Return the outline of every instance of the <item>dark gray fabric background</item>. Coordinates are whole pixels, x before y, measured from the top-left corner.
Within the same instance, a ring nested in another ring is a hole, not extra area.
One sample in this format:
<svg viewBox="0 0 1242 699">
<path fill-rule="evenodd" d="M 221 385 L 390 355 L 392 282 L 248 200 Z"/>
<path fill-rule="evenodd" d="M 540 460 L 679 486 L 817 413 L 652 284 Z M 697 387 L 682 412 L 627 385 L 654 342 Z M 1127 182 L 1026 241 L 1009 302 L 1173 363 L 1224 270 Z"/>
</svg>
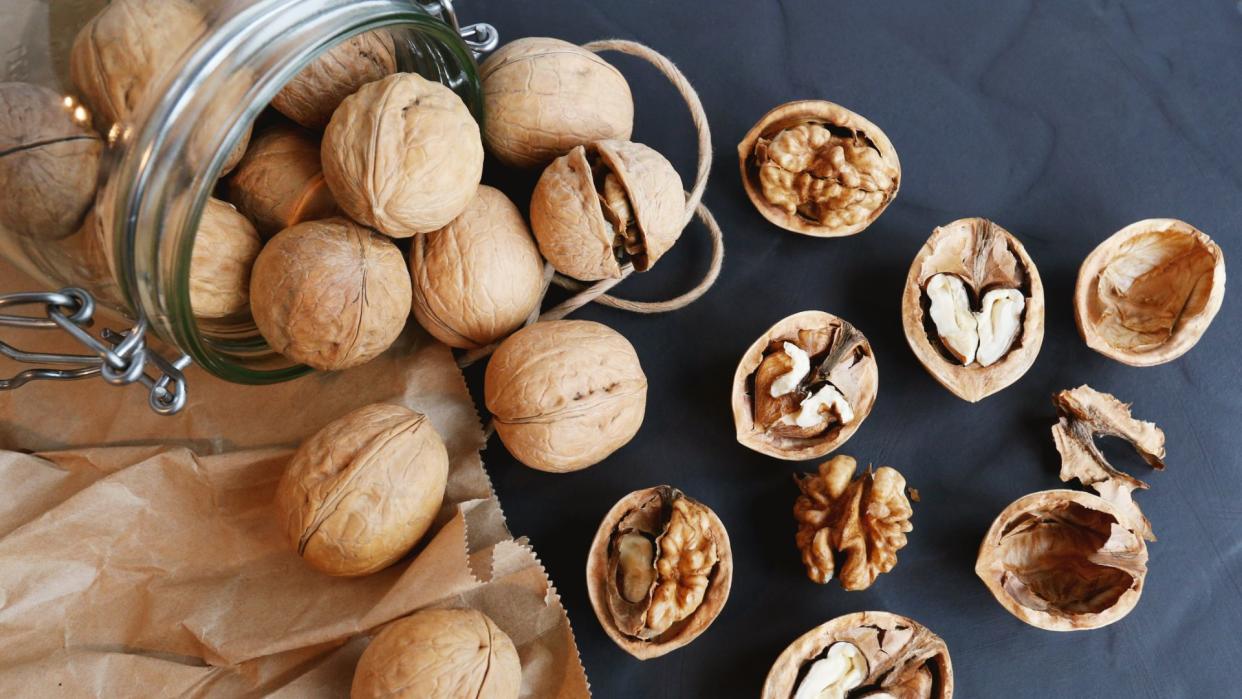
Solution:
<svg viewBox="0 0 1242 699">
<path fill-rule="evenodd" d="M 774 658 L 797 636 L 825 620 L 856 610 L 887 610 L 911 616 L 943 636 L 951 650 L 959 697 L 1242 697 L 1242 438 L 1242 309 L 1234 288 L 1199 346 L 1171 364 L 1143 369 L 1126 367 L 1090 351 L 1072 321 L 1072 291 L 1079 263 L 1099 242 L 1128 223 L 1148 217 L 1182 217 L 1220 243 L 1233 276 L 1242 273 L 1242 9 L 1234 0 L 1039 2 L 790 1 L 630 2 L 462 0 L 464 19 L 492 21 L 507 39 L 540 34 L 578 42 L 617 36 L 650 44 L 676 62 L 697 87 L 710 118 L 716 159 L 705 201 L 721 221 L 728 245 L 723 275 L 714 290 L 691 308 L 656 318 L 591 307 L 577 315 L 616 327 L 635 344 L 651 384 L 646 421 L 635 440 L 605 462 L 578 474 L 554 476 L 523 468 L 495 440 L 484 454 L 515 533 L 530 536 L 565 599 L 590 679 L 598 697 L 755 697 Z M 771 322 L 812 307 L 841 315 L 866 333 L 874 347 L 881 379 L 878 405 L 841 452 L 900 469 L 921 493 L 910 538 L 895 570 L 862 593 L 806 580 L 793 541 L 794 472 L 815 467 L 767 458 L 735 444 L 729 401 L 731 377 L 742 352 Z M 1167 432 L 1168 470 L 1157 474 L 1116 444 L 1107 451 L 1153 488 L 1137 497 L 1156 530 L 1144 597 L 1127 619 L 1101 630 L 1060 635 L 1027 626 L 1002 610 L 973 572 L 976 549 L 992 519 L 1019 495 L 1059 486 L 1050 394 L 1086 382 L 1134 403 L 1135 416 L 1155 421 Z M 1047 331 L 1040 358 L 1023 380 L 979 404 L 967 404 L 937 385 L 916 361 L 902 334 L 899 299 L 911 259 L 935 226 L 972 214 L 992 218 L 1023 240 L 1046 284 Z M 585 555 L 601 516 L 625 492 L 661 483 L 672 483 L 714 508 L 729 529 L 736 560 L 732 597 L 714 625 L 693 644 L 655 661 L 637 662 L 608 641 L 591 611 L 584 585 Z M 904 179 L 896 203 L 865 233 L 839 241 L 798 237 L 767 224 L 744 197 L 737 170 L 735 144 L 766 109 L 799 98 L 826 98 L 858 111 L 885 129 L 900 154 Z M 631 58 L 609 55 L 630 80 L 636 100 L 635 138 L 666 153 L 689 181 L 694 161 L 692 130 L 675 94 L 653 69 Z M 620 287 L 630 297 L 656 299 L 686 289 L 707 265 L 707 237 L 697 224 L 653 271 Z M 534 177 L 489 164 L 486 181 L 504 187 L 525 209 Z M 480 404 L 482 368 L 467 373 Z"/>
</svg>

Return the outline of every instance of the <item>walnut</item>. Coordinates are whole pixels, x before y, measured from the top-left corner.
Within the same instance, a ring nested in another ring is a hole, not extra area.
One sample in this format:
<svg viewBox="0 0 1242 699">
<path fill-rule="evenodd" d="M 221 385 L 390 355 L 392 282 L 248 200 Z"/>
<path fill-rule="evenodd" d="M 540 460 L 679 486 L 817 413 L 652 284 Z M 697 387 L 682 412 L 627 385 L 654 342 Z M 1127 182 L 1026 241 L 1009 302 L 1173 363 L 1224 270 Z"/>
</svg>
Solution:
<svg viewBox="0 0 1242 699">
<path fill-rule="evenodd" d="M 410 278 L 400 251 L 390 240 L 346 219 L 337 218 L 298 224 L 273 237 L 258 256 L 251 278 L 251 311 L 259 331 L 274 350 L 291 359 L 321 370 L 338 370 L 365 363 L 387 349 L 400 334 L 409 315 L 412 295 Z"/>
<path fill-rule="evenodd" d="M 522 669 L 517 651 L 510 637 L 482 612 L 470 609 L 435 609 L 421 611 L 393 622 L 377 634 L 360 658 L 355 672 L 350 695 L 352 699 L 515 699 L 520 695 Z"/>
<path fill-rule="evenodd" d="M 763 216 L 775 225 L 793 232 L 820 237 L 854 236 L 869 226 L 898 194 L 901 169 L 897 154 L 888 138 L 876 125 L 857 114 L 830 102 L 817 100 L 789 102 L 768 112 L 747 134 L 738 147 L 742 179 L 747 194 Z"/>
<path fill-rule="evenodd" d="M 912 262 L 902 302 L 903 325 L 907 342 L 931 376 L 960 398 L 974 402 L 1003 389 L 1023 376 L 1037 357 L 1044 335 L 1044 305 L 1043 288 L 1039 273 L 1019 240 L 999 226 L 982 218 L 961 219 L 936 229 Z"/>
<path fill-rule="evenodd" d="M 332 575 L 350 576 L 365 575 L 387 567 L 405 555 L 428 531 L 443 501 L 448 475 L 448 457 L 444 444 L 426 416 L 397 405 L 374 404 L 356 410 L 332 422 L 304 442 L 291 459 L 278 486 L 275 501 L 287 538 L 301 557 L 313 568 Z"/>
<path fill-rule="evenodd" d="M 312 132 L 289 126 L 275 126 L 262 132 L 256 137 L 229 181 L 228 190 L 231 201 L 254 222 L 262 235 L 269 237 L 297 223 L 328 218 L 338 214 L 338 207 L 325 181 L 320 161 L 320 142 Z"/>
<path fill-rule="evenodd" d="M 537 183 L 532 196 L 530 212 L 532 228 L 544 256 L 562 274 L 585 281 L 621 277 L 623 264 L 630 261 L 636 271 L 647 271 L 677 241 L 685 225 L 685 196 L 681 180 L 675 169 L 660 153 L 644 145 L 625 141 L 598 141 L 585 147 L 578 146 L 549 165 Z"/>
<path fill-rule="evenodd" d="M 636 491 L 621 499 L 606 515 L 595 536 L 587 562 L 587 585 L 591 601 L 601 625 L 618 646 L 640 660 L 656 658 L 691 642 L 705 630 L 720 613 L 728 597 L 732 579 L 732 554 L 726 530 L 711 509 L 667 485 Z"/>
<path fill-rule="evenodd" d="M 196 318 L 219 318 L 232 316 L 249 308 L 249 289 L 251 270 L 262 246 L 259 236 L 253 225 L 230 205 L 210 197 L 205 206 L 194 243 L 189 279 L 191 307 Z"/>
<path fill-rule="evenodd" d="M 271 103 L 276 110 L 300 125 L 308 128 L 321 129 L 327 125 L 332 115 L 344 99 L 365 85 L 382 79 L 397 71 L 394 39 L 387 30 L 377 30 L 353 36 L 322 53 L 281 89 Z"/>
<path fill-rule="evenodd" d="M 621 334 L 597 322 L 578 320 L 537 322 L 514 333 L 501 344 L 487 366 L 484 379 L 485 404 L 493 416 L 496 432 L 512 455 L 530 468 L 552 472 L 576 471 L 596 464 L 630 441 L 641 425 L 646 407 L 647 381 L 632 345 Z"/>
<path fill-rule="evenodd" d="M 878 371 L 870 345 L 862 333 L 848 323 L 826 312 L 806 311 L 788 317 L 775 324 L 748 348 L 734 375 L 732 405 L 738 442 L 759 452 L 782 459 L 797 460 L 822 457 L 846 442 L 869 414 L 875 402 L 878 386 Z"/>
<path fill-rule="evenodd" d="M 836 618 L 809 631 L 787 647 L 772 666 L 761 693 L 762 699 L 886 698 L 901 699 L 951 699 L 954 688 L 952 664 L 947 647 L 942 639 L 921 625 L 907 618 L 886 612 L 860 612 Z"/>
<path fill-rule="evenodd" d="M 1082 263 L 1075 290 L 1075 315 L 1081 335 L 1092 350 L 1131 366 L 1150 366 L 1168 362 L 1182 355 L 1198 342 L 1220 308 L 1225 290 L 1225 269 L 1222 251 L 1208 236 L 1187 223 L 1172 219 L 1149 219 L 1129 225 L 1100 244 Z"/>
<path fill-rule="evenodd" d="M 410 266 L 414 289 L 413 310 L 418 322 L 438 339 L 452 347 L 472 349 L 491 344 L 520 328 L 531 313 L 539 306 L 543 293 L 543 261 L 536 244 L 519 210 L 501 191 L 481 184 L 466 210 L 443 229 L 413 239 Z"/>
<path fill-rule="evenodd" d="M 867 589 L 880 574 L 888 572 L 897 564 L 897 551 L 907 544 L 906 534 L 913 529 L 910 519 L 913 513 L 906 491 L 906 482 L 899 472 L 884 465 L 873 473 L 870 468 L 856 477 L 857 461 L 850 456 L 838 455 L 819 466 L 818 473 L 795 478 L 801 493 L 794 506 L 794 516 L 798 523 L 796 542 L 811 581 L 823 584 L 831 580 L 836 570 L 834 558 L 840 557 L 842 562 L 838 576 L 843 588 L 851 591 Z"/>
<path fill-rule="evenodd" d="M 619 71 L 595 53 L 558 39 L 530 37 L 510 42 L 491 55 L 480 68 L 485 109 L 484 137 L 491 152 L 504 163 L 517 167 L 533 167 L 545 164 L 579 146 L 602 140 L 628 140 L 632 132 L 634 106 L 628 83 Z"/>
<path fill-rule="evenodd" d="M 92 130 L 89 114 L 71 98 L 62 96 L 47 88 L 25 83 L 0 83 L 0 227 L 16 235 L 41 240 L 63 239 L 74 234 L 80 227 L 94 200 L 103 146 L 101 138 Z"/>
<path fill-rule="evenodd" d="M 1118 508 L 1095 494 L 1068 490 L 1050 490 L 1024 496 L 1007 507 L 995 520 L 981 545 L 975 570 L 1001 605 L 1020 620 L 1042 629 L 1064 631 L 1100 628 L 1126 616 L 1139 601 L 1146 574 L 1147 550 L 1145 542 Z"/>
<path fill-rule="evenodd" d="M 329 123 L 323 137 L 322 158 L 324 176 L 341 208 L 352 218 L 393 237 L 402 238 L 444 227 L 463 211 L 473 197 L 481 179 L 484 155 L 478 126 L 460 97 L 446 86 L 404 72 L 367 85 L 343 101 Z"/>
</svg>

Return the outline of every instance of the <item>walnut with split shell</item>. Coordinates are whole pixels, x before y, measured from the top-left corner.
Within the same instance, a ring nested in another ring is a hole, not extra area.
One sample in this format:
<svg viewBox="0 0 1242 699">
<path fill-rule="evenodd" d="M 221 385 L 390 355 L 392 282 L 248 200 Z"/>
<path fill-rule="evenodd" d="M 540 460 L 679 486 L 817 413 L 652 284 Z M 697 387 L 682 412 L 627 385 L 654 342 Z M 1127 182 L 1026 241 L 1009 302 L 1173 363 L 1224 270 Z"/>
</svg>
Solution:
<svg viewBox="0 0 1242 699">
<path fill-rule="evenodd" d="M 789 231 L 817 237 L 837 237 L 858 234 L 878 218 L 896 196 L 900 185 L 901 168 L 895 149 L 881 129 L 863 117 L 834 103 L 818 100 L 789 102 L 770 111 L 749 131 L 737 148 L 744 187 L 753 204 L 768 221 Z"/>
<path fill-rule="evenodd" d="M 631 263 L 636 271 L 647 271 L 678 240 L 685 225 L 685 195 L 679 174 L 660 153 L 642 144 L 625 141 L 597 141 L 585 147 L 579 145 L 547 167 L 534 189 L 530 209 L 531 225 L 544 257 L 561 273 L 586 282 L 621 277 L 623 264 Z"/>
<path fill-rule="evenodd" d="M 310 132 L 293 126 L 278 125 L 261 132 L 254 140 L 229 180 L 229 199 L 253 221 L 262 235 L 269 237 L 297 223 L 325 219 L 338 214 L 338 207 L 324 178 L 320 160 L 320 143 L 317 136 Z"/>
<path fill-rule="evenodd" d="M 1044 335 L 1044 293 L 1039 273 L 1019 240 L 998 225 L 981 218 L 967 218 L 937 228 L 915 258 L 908 275 L 902 303 L 903 325 L 908 344 L 932 377 L 959 397 L 973 403 L 1010 385 L 1026 373 L 1038 355 Z"/>
<path fill-rule="evenodd" d="M 897 470 L 885 466 L 856 475 L 857 463 L 853 457 L 838 455 L 820 465 L 817 473 L 794 478 L 801 492 L 794 506 L 794 516 L 798 523 L 796 541 L 809 578 L 823 585 L 836 575 L 845 591 L 867 590 L 879 575 L 891 571 L 897 563 L 897 551 L 907 544 L 907 533 L 914 529 L 910 522 L 913 512 L 906 491 L 906 480 Z M 838 572 L 835 562 L 839 557 L 841 564 Z"/>
<path fill-rule="evenodd" d="M 846 442 L 872 410 L 878 390 L 878 370 L 870 344 L 864 336 L 848 322 L 822 311 L 806 311 L 789 316 L 773 326 L 750 346 L 738 366 L 734 376 L 732 403 L 737 439 L 743 445 L 776 458 L 798 460 L 822 457 Z"/>
<path fill-rule="evenodd" d="M 395 72 L 397 68 L 394 41 L 390 32 L 383 30 L 377 30 L 356 35 L 334 46 L 319 56 L 284 86 L 271 102 L 272 107 L 305 128 L 320 129 L 327 125 L 332 115 L 344 99 L 354 93 L 364 85 L 377 81 Z"/>
<path fill-rule="evenodd" d="M 692 642 L 714 621 L 727 601 L 732 581 L 732 554 L 726 528 L 711 509 L 667 485 L 636 491 L 622 498 L 606 515 L 595 536 L 587 562 L 587 586 L 593 608 L 606 633 L 621 648 L 640 660 L 658 657 Z"/>
<path fill-rule="evenodd" d="M 516 699 L 520 695 L 522 672 L 520 658 L 510 637 L 483 613 L 472 609 L 432 609 L 420 611 L 388 624 L 375 637 L 359 659 L 350 693 L 351 699 Z"/>
<path fill-rule="evenodd" d="M 761 694 L 762 699 L 823 699 L 827 697 L 858 699 L 952 699 L 954 688 L 953 669 L 947 646 L 941 638 L 911 619 L 886 612 L 869 611 L 841 616 L 810 630 L 785 649 L 771 668 Z"/>
<path fill-rule="evenodd" d="M 1075 290 L 1075 316 L 1079 330 L 1089 347 L 1106 356 L 1131 366 L 1152 366 L 1176 359 L 1196 344 L 1208 328 L 1222 304 L 1225 288 L 1225 269 L 1222 251 L 1208 236 L 1191 225 L 1175 219 L 1148 219 L 1129 225 L 1100 244 L 1081 265 Z"/>
<path fill-rule="evenodd" d="M 251 270 L 262 246 L 258 233 L 248 219 L 227 203 L 210 197 L 205 206 L 195 238 L 189 278 L 191 307 L 195 316 L 201 318 L 223 318 L 243 312 L 248 308 Z"/>
<path fill-rule="evenodd" d="M 528 37 L 510 42 L 491 55 L 479 68 L 486 115 L 483 132 L 488 148 L 501 161 L 514 167 L 532 167 L 545 164 L 579 146 L 602 140 L 628 140 L 632 134 L 634 108 L 632 95 L 626 79 L 617 69 L 595 53 L 559 39 Z"/>
</svg>

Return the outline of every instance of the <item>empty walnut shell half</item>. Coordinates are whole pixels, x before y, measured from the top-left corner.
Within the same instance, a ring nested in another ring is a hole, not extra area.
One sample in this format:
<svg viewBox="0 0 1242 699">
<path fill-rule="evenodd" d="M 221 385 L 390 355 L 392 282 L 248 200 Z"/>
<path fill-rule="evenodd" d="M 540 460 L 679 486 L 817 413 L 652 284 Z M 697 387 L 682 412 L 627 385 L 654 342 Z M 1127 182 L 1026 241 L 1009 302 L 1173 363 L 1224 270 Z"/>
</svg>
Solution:
<svg viewBox="0 0 1242 699">
<path fill-rule="evenodd" d="M 1221 250 L 1208 236 L 1184 221 L 1172 219 L 1148 219 L 1131 224 L 1101 243 L 1086 259 L 1080 269 L 1075 291 L 1075 316 L 1080 333 L 1089 347 L 1106 356 L 1131 366 L 1150 366 L 1168 362 L 1184 354 L 1199 341 L 1221 306 L 1225 290 L 1225 266 Z"/>
<path fill-rule="evenodd" d="M 1024 496 L 1005 509 L 993 523 L 982 544 L 976 564 L 976 572 L 1003 607 L 1024 622 L 1046 630 L 1065 631 L 1099 628 L 1125 617 L 1139 601 L 1145 577 L 1148 554 L 1146 544 L 1121 511 L 1098 495 L 1072 490 L 1048 490 Z"/>
<path fill-rule="evenodd" d="M 732 402 L 737 439 L 742 444 L 758 452 L 786 460 L 803 460 L 821 457 L 846 443 L 871 411 L 878 391 L 878 370 L 870 344 L 862 333 L 840 318 L 822 311 L 803 311 L 779 321 L 755 341 L 744 354 L 734 375 Z"/>
<path fill-rule="evenodd" d="M 903 326 L 908 344 L 932 377 L 962 399 L 975 402 L 1007 387 L 1026 373 L 1038 355 L 1044 336 L 1044 291 L 1038 270 L 1018 239 L 1001 227 L 983 218 L 965 218 L 936 229 L 914 259 L 908 275 L 902 303 Z"/>
<path fill-rule="evenodd" d="M 587 585 L 591 603 L 604 630 L 618 646 L 640 660 L 658 657 L 692 642 L 716 619 L 727 601 L 732 581 L 732 551 L 724 525 L 709 507 L 690 498 L 678 490 L 666 485 L 633 492 L 621 499 L 606 515 L 596 534 L 587 561 Z"/>
<path fill-rule="evenodd" d="M 941 638 L 917 622 L 892 613 L 871 611 L 844 615 L 812 629 L 788 646 L 771 668 L 761 694 L 761 699 L 795 699 L 829 697 L 904 699 L 949 699 L 953 696 L 954 684 L 952 665 L 947 646 Z"/>
<path fill-rule="evenodd" d="M 858 234 L 876 220 L 898 193 L 901 169 L 895 149 L 881 129 L 860 115 L 833 103 L 819 100 L 789 102 L 768 112 L 747 134 L 737 148 L 745 192 L 764 217 L 777 226 L 793 232 L 818 237 L 840 237 Z"/>
</svg>

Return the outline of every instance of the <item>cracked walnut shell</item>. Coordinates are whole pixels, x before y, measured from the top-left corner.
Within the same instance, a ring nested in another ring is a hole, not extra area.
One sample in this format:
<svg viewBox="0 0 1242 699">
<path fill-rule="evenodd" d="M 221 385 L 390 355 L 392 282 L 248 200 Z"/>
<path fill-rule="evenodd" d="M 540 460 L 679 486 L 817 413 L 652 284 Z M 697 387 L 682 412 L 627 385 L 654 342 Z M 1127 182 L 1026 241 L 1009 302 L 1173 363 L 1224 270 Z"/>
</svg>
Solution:
<svg viewBox="0 0 1242 699">
<path fill-rule="evenodd" d="M 229 199 L 250 218 L 264 237 L 269 237 L 297 223 L 325 219 L 338 214 L 338 208 L 324 178 L 320 160 L 320 141 L 313 133 L 297 127 L 279 125 L 262 131 L 254 140 L 229 180 Z"/>
<path fill-rule="evenodd" d="M 789 231 L 817 237 L 837 237 L 858 234 L 878 218 L 896 196 L 900 185 L 901 168 L 895 149 L 879 127 L 854 112 L 827 101 L 805 100 L 787 103 L 769 111 L 746 135 L 737 148 L 743 183 L 750 200 L 768 221 Z"/>
<path fill-rule="evenodd" d="M 776 660 L 768 674 L 761 695 L 761 699 L 820 699 L 827 697 L 867 699 L 951 699 L 954 691 L 953 669 L 947 646 L 941 638 L 920 624 L 908 618 L 887 612 L 869 611 L 841 616 L 812 629 L 789 645 Z"/>
<path fill-rule="evenodd" d="M 667 485 L 636 491 L 622 498 L 606 515 L 595 535 L 587 561 L 587 586 L 593 608 L 606 633 L 622 649 L 641 660 L 662 656 L 693 641 L 714 621 L 727 601 L 732 581 L 732 554 L 727 533 L 722 523 L 711 509 Z"/>
<path fill-rule="evenodd" d="M 771 327 L 750 346 L 737 367 L 733 382 L 732 406 L 738 442 L 766 455 L 791 461 L 822 457 L 845 443 L 871 411 L 878 391 L 878 370 L 870 344 L 864 336 L 848 322 L 822 311 L 805 311 L 787 317 Z"/>
<path fill-rule="evenodd" d="M 310 64 L 284 86 L 271 102 L 272 107 L 293 121 L 306 128 L 321 129 L 327 125 L 331 117 L 342 101 L 366 84 L 380 80 L 396 71 L 395 43 L 391 34 L 384 30 L 376 30 L 353 36 L 334 46 L 315 58 Z"/>
<path fill-rule="evenodd" d="M 258 233 L 248 219 L 229 204 L 210 197 L 206 203 L 194 241 L 189 278 L 191 308 L 195 316 L 201 318 L 223 318 L 243 312 L 249 308 L 249 287 L 252 268 L 262 246 Z"/>
<path fill-rule="evenodd" d="M 938 382 L 963 399 L 974 403 L 1006 387 L 1021 378 L 1034 363 L 1042 344 L 1044 332 L 1044 292 L 1039 272 L 1018 239 L 998 225 L 981 218 L 960 219 L 936 229 L 914 259 L 908 275 L 902 301 L 902 321 L 907 341 L 919 361 Z"/>
<path fill-rule="evenodd" d="M 1184 354 L 1200 340 L 1221 306 L 1225 290 L 1225 267 L 1221 249 L 1205 234 L 1185 222 L 1173 219 L 1148 219 L 1131 224 L 1101 243 L 1085 260 L 1080 269 L 1075 290 L 1075 316 L 1079 330 L 1089 347 L 1106 356 L 1132 366 L 1150 366 L 1168 362 Z"/>
<path fill-rule="evenodd" d="M 442 504 L 449 474 L 446 447 L 426 416 L 395 404 L 371 404 L 337 419 L 304 442 L 293 456 L 276 490 L 276 505 L 287 536 L 299 555 L 311 566 L 330 575 L 357 576 L 379 571 L 400 559 L 425 536 Z"/>
<path fill-rule="evenodd" d="M 432 609 L 418 612 L 388 624 L 376 635 L 362 655 L 356 668 L 350 694 L 351 699 L 516 699 L 520 695 L 522 668 L 517 651 L 510 637 L 483 613 L 472 609 Z"/>
<path fill-rule="evenodd" d="M 623 335 L 599 323 L 581 320 L 541 321 L 515 332 L 501 344 L 489 362 L 484 377 L 485 405 L 493 416 L 497 434 L 514 457 L 533 469 L 558 473 L 579 470 L 598 463 L 631 440 L 641 425 L 646 408 L 647 380 L 633 346 Z"/>
</svg>

